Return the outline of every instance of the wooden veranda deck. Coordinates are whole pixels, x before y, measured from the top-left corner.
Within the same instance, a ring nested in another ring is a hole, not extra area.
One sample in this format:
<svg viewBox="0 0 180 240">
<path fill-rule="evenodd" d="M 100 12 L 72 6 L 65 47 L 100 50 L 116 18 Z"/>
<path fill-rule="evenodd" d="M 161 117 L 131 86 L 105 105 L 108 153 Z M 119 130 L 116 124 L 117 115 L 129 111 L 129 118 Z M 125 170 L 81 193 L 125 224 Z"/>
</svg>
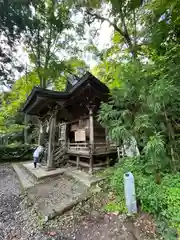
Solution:
<svg viewBox="0 0 180 240">
<path fill-rule="evenodd" d="M 89 157 L 91 152 L 94 155 L 105 155 L 111 153 L 113 153 L 117 151 L 117 149 L 116 145 L 112 144 L 102 143 L 95 143 L 92 145 L 91 145 L 87 143 L 69 143 L 67 149 L 67 154 L 78 155 L 76 154 L 81 155 L 85 157 Z"/>
</svg>

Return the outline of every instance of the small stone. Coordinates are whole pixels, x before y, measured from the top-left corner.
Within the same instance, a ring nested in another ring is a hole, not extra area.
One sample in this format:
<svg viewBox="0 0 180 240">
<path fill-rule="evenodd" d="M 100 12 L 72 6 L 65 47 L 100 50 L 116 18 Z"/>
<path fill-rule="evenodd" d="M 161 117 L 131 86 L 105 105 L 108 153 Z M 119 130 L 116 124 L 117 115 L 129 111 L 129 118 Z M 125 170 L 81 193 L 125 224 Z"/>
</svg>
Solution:
<svg viewBox="0 0 180 240">
<path fill-rule="evenodd" d="M 44 221 L 47 222 L 48 220 L 48 216 L 45 216 Z"/>
<path fill-rule="evenodd" d="M 93 211 L 92 210 L 91 215 L 96 218 L 99 216 L 99 212 L 97 211 Z"/>
<path fill-rule="evenodd" d="M 54 231 L 50 232 L 49 235 L 53 237 L 57 235 L 58 234 Z"/>
<path fill-rule="evenodd" d="M 119 211 L 116 211 L 111 213 L 114 215 L 117 216 L 119 215 Z"/>
</svg>

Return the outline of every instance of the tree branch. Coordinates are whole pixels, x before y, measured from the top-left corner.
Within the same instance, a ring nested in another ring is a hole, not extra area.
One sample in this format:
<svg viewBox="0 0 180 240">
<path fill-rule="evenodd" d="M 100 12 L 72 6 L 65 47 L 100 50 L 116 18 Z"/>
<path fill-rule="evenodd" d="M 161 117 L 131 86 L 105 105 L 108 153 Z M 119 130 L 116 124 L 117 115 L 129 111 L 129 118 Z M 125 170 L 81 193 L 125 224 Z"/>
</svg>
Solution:
<svg viewBox="0 0 180 240">
<path fill-rule="evenodd" d="M 120 13 L 121 22 L 122 22 L 124 30 L 123 28 L 123 30 L 119 27 L 118 27 L 116 23 L 109 20 L 109 19 L 99 15 L 97 13 L 93 13 L 88 10 L 86 10 L 86 12 L 89 16 L 93 17 L 102 21 L 107 21 L 114 29 L 116 31 L 123 37 L 126 43 L 129 47 L 130 51 L 133 56 L 134 60 L 135 59 L 137 58 L 137 54 L 135 50 L 130 37 L 128 32 L 127 27 L 125 23 L 124 17 L 122 11 Z"/>
<path fill-rule="evenodd" d="M 130 51 L 134 59 L 138 58 L 137 57 L 137 52 L 135 50 L 129 34 L 128 31 L 125 21 L 124 15 L 122 11 L 122 9 L 120 9 L 120 15 L 121 21 L 123 25 L 124 31 L 124 37 L 130 49 Z"/>
<path fill-rule="evenodd" d="M 118 25 L 114 23 L 109 20 L 109 19 L 99 15 L 95 13 L 92 13 L 88 10 L 86 10 L 86 13 L 91 16 L 96 18 L 97 19 L 101 20 L 102 21 L 107 21 L 110 25 L 114 27 L 114 29 L 118 32 L 123 36 L 124 36 L 124 31 L 123 33 L 122 29 L 121 29 L 117 26 Z"/>
</svg>

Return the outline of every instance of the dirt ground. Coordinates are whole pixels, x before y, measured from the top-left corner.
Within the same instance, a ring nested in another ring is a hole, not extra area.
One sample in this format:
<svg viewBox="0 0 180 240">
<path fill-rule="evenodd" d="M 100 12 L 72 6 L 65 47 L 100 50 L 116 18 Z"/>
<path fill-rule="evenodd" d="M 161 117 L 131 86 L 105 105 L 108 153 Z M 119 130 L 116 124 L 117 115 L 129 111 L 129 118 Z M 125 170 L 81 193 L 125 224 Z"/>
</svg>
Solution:
<svg viewBox="0 0 180 240">
<path fill-rule="evenodd" d="M 78 222 L 73 223 L 73 221 L 69 221 L 68 225 L 65 224 L 64 227 L 60 223 L 60 228 L 55 229 L 51 228 L 45 230 L 45 235 L 49 236 L 53 234 L 58 237 L 59 236 L 65 236 L 69 239 L 74 239 L 81 240 L 85 239 L 90 240 L 144 240 L 156 239 L 151 232 L 147 233 L 143 232 L 141 228 L 137 228 L 132 220 L 128 220 L 123 217 L 125 216 L 107 215 L 97 215 L 94 212 L 95 216 L 87 216 L 83 218 Z"/>
<path fill-rule="evenodd" d="M 53 220 L 46 222 L 39 215 L 33 205 L 29 204 L 26 196 L 21 190 L 21 188 L 17 178 L 10 164 L 1 164 L 0 167 L 0 239 L 7 240 L 66 240 L 70 239 L 83 240 L 102 240 L 100 239 L 109 240 L 144 240 L 157 239 L 154 234 L 155 226 L 153 221 L 150 216 L 141 214 L 134 219 L 136 220 L 127 219 L 125 215 L 115 213 L 113 214 L 107 214 L 102 211 L 102 207 L 106 200 L 103 196 L 99 195 L 81 203 L 73 209 L 62 216 L 58 217 Z"/>
<path fill-rule="evenodd" d="M 70 238 L 68 239 L 74 239 L 81 240 L 85 239 L 90 240 L 148 240 L 158 239 L 155 235 L 155 225 L 153 220 L 150 215 L 144 214 L 140 214 L 133 218 L 127 218 L 127 216 L 116 212 L 109 214 L 104 212 L 103 207 L 107 202 L 107 193 L 101 192 L 92 197 L 76 206 L 70 211 L 62 216 L 59 217 L 55 220 L 49 222 L 47 227 L 45 225 L 45 234 L 49 235 L 52 233 L 58 236 L 65 236 Z"/>
</svg>

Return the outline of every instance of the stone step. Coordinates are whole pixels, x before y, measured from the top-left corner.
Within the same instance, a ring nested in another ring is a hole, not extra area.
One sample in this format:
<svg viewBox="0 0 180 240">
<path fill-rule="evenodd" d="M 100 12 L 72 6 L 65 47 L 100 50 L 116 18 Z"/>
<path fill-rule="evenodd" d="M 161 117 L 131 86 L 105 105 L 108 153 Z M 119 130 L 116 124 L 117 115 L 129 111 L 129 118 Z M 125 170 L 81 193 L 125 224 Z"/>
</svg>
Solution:
<svg viewBox="0 0 180 240">
<path fill-rule="evenodd" d="M 85 172 L 79 170 L 73 169 L 74 170 L 69 170 L 64 173 L 65 175 L 69 177 L 73 177 L 73 178 L 89 187 L 90 187 L 103 180 L 103 178 L 102 177 L 92 176 L 92 175 Z"/>
<path fill-rule="evenodd" d="M 27 168 L 26 165 L 31 166 L 32 166 L 33 169 L 34 167 L 34 165 L 32 161 L 30 161 L 26 162 L 20 163 L 21 167 L 27 174 L 31 176 L 32 179 L 34 179 L 34 181 L 38 182 L 39 179 L 31 172 L 33 171 L 29 171 L 31 170 Z M 37 164 L 37 169 L 39 167 Z"/>
<path fill-rule="evenodd" d="M 21 185 L 24 190 L 26 190 L 35 186 L 36 182 L 37 183 L 34 178 L 29 175 L 25 170 L 25 169 L 22 168 L 21 164 L 15 163 L 13 163 L 12 166 L 18 177 Z"/>
<path fill-rule="evenodd" d="M 33 164 L 32 162 L 28 162 L 26 163 L 22 163 L 23 168 L 25 168 L 28 173 L 38 181 L 43 180 L 50 177 L 54 177 L 62 174 L 67 170 L 64 168 L 59 168 L 50 170 L 46 170 L 48 169 L 42 167 L 42 166 L 39 167 L 38 165 L 36 169 L 35 169 Z"/>
</svg>

